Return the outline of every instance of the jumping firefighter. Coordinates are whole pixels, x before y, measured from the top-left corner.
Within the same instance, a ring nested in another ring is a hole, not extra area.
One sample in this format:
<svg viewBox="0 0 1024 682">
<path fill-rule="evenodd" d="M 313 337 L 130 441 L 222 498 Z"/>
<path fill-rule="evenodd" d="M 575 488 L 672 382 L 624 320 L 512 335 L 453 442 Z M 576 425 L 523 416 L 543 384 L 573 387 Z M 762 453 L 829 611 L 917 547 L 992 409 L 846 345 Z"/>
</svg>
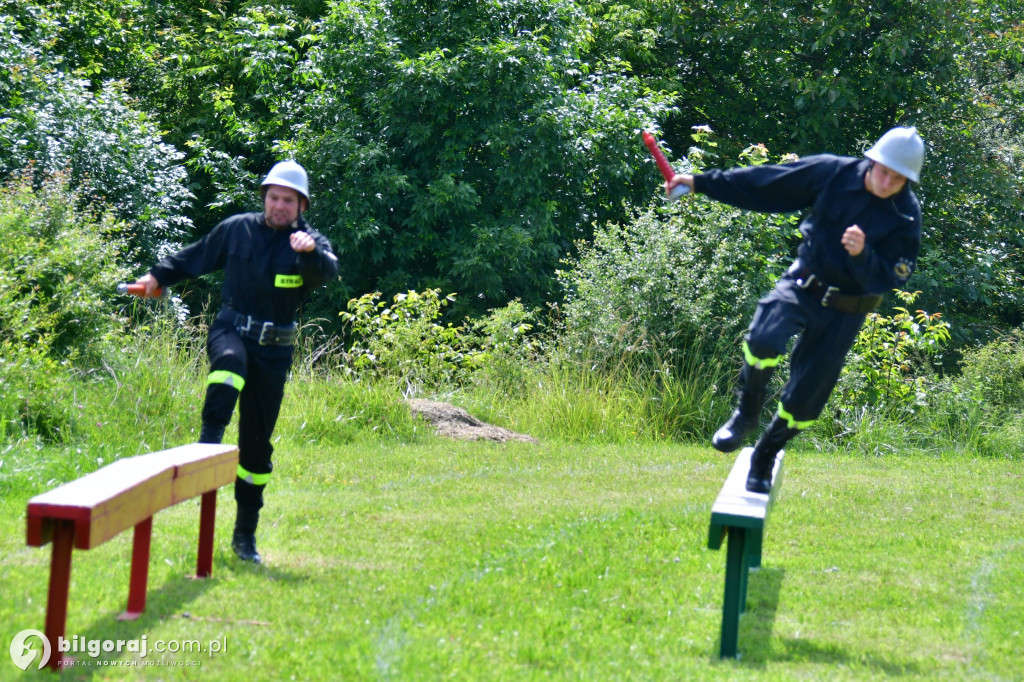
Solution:
<svg viewBox="0 0 1024 682">
<path fill-rule="evenodd" d="M 839 377 L 843 362 L 869 312 L 877 308 L 885 292 L 904 286 L 914 271 L 921 241 L 921 208 L 908 180 L 918 184 L 924 156 L 924 142 L 913 128 L 897 127 L 885 133 L 862 159 L 822 154 L 779 165 L 763 165 L 692 175 L 676 175 L 666 183 L 666 193 L 680 183 L 715 200 L 748 210 L 782 213 L 809 209 L 799 225 L 803 237 L 796 260 L 758 306 L 745 337 L 737 408 L 711 439 L 714 447 L 723 452 L 735 451 L 758 425 L 770 377 L 785 353 L 788 340 L 798 334 L 790 360 L 790 378 L 783 389 L 776 414 L 754 447 L 746 487 L 751 492 L 768 493 L 775 459 L 782 446 L 817 419 Z"/>
<path fill-rule="evenodd" d="M 163 259 L 138 281 L 150 296 L 157 288 L 223 269 L 222 307 L 209 327 L 207 350 L 210 363 L 199 442 L 220 444 L 237 402 L 239 407 L 239 463 L 234 490 L 237 512 L 231 548 L 242 561 L 262 562 L 254 541 L 265 488 L 273 471 L 271 438 L 277 420 L 290 367 L 296 331 L 295 318 L 300 304 L 312 291 L 338 275 L 339 263 L 327 239 L 309 227 L 301 215 L 309 206 L 308 176 L 303 167 L 291 160 L 274 164 L 259 188 L 264 212 L 240 213 L 224 220 L 202 239 Z"/>
</svg>

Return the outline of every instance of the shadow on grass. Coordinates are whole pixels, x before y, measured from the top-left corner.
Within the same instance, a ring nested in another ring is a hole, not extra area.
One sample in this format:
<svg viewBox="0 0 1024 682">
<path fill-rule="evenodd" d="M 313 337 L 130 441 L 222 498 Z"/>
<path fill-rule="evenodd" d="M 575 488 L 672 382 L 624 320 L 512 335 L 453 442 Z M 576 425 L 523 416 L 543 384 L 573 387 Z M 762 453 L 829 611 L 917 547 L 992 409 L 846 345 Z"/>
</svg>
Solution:
<svg viewBox="0 0 1024 682">
<path fill-rule="evenodd" d="M 153 642 L 149 641 L 147 633 L 152 629 L 154 623 L 171 617 L 215 585 L 217 578 L 197 579 L 190 576 L 181 576 L 170 579 L 158 589 L 147 591 L 145 609 L 136 620 L 119 620 L 122 611 L 102 616 L 84 631 L 67 631 L 65 636 L 78 651 L 73 650 L 63 654 L 74 660 L 74 665 L 61 671 L 61 679 L 88 680 L 99 674 L 102 678 L 109 676 L 112 668 L 122 667 L 124 663 L 134 660 L 138 662 L 135 670 L 144 670 L 142 663 L 146 658 L 140 658 L 138 653 L 96 650 L 97 655 L 91 655 L 88 650 L 89 642 L 119 641 L 137 641 L 146 636 L 149 658 L 153 658 Z"/>
<path fill-rule="evenodd" d="M 921 676 L 925 672 L 917 663 L 888 660 L 875 655 L 859 653 L 852 655 L 841 647 L 833 643 L 818 643 L 812 640 L 788 638 L 781 640 L 781 650 L 772 655 L 773 661 L 787 661 L 812 663 L 830 666 L 841 665 L 848 668 L 856 666 L 874 668 L 890 677 L 907 675 L 912 676 Z"/>
<path fill-rule="evenodd" d="M 164 655 L 154 651 L 155 641 L 149 639 L 148 634 L 159 621 L 178 618 L 197 621 L 216 620 L 190 614 L 186 608 L 209 590 L 225 583 L 221 578 L 227 576 L 227 582 L 242 574 L 256 574 L 269 580 L 295 584 L 309 577 L 280 567 L 239 562 L 231 552 L 215 551 L 212 578 L 196 579 L 193 574 L 169 577 L 161 587 L 147 591 L 145 611 L 135 620 L 119 620 L 120 611 L 99 617 L 87 630 L 67 631 L 64 636 L 79 650 L 65 653 L 77 664 L 62 670 L 61 680 L 90 680 L 97 676 L 107 678 L 113 670 L 128 666 L 141 675 L 149 672 L 145 662 L 152 662 Z M 137 644 L 146 636 L 147 656 L 142 658 L 138 652 L 97 651 L 94 657 L 88 650 L 89 642 L 97 642 L 92 646 L 102 646 L 102 642 L 133 641 Z M 182 651 L 182 660 L 187 660 L 192 651 Z M 253 621 L 252 625 L 269 625 Z M 128 603 L 126 591 L 123 604 Z M 199 641 L 204 646 L 210 643 Z"/>
<path fill-rule="evenodd" d="M 746 611 L 741 615 L 738 638 L 739 661 L 749 666 L 764 666 L 770 651 L 770 642 L 785 570 L 781 568 L 763 566 L 749 573 Z M 716 647 L 716 655 L 719 650 L 720 640 Z"/>
<path fill-rule="evenodd" d="M 848 667 L 861 666 L 875 669 L 887 676 L 920 676 L 924 671 L 915 662 L 900 662 L 861 652 L 851 653 L 835 643 L 820 643 L 804 638 L 785 638 L 777 641 L 773 649 L 771 638 L 785 572 L 782 568 L 763 567 L 749 574 L 747 611 L 741 616 L 739 635 L 740 667 L 763 668 L 769 662 L 796 662 Z"/>
</svg>

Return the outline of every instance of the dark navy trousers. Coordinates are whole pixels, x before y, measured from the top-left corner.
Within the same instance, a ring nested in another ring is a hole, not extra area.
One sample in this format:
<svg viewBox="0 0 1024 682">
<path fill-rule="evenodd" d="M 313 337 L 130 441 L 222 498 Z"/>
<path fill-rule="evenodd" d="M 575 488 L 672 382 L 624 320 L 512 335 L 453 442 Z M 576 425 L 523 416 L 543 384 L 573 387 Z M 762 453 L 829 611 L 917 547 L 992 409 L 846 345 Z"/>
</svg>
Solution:
<svg viewBox="0 0 1024 682">
<path fill-rule="evenodd" d="M 781 394 L 781 407 L 799 423 L 813 422 L 822 411 L 839 377 L 845 358 L 866 318 L 866 313 L 847 313 L 824 307 L 820 301 L 799 286 L 793 276 L 788 273 L 779 280 L 773 291 L 760 300 L 745 338 L 751 353 L 762 360 L 785 355 L 789 340 L 797 335 L 790 359 L 790 377 Z"/>
<path fill-rule="evenodd" d="M 239 480 L 249 484 L 236 487 L 236 499 L 241 495 L 240 503 L 258 508 L 262 506 L 262 491 L 273 469 L 271 440 L 284 396 L 284 388 L 292 363 L 292 346 L 262 346 L 255 340 L 241 337 L 229 321 L 216 319 L 211 325 L 207 343 L 210 371 L 202 415 L 203 423 L 223 428 L 229 424 L 237 402 L 239 410 Z"/>
</svg>

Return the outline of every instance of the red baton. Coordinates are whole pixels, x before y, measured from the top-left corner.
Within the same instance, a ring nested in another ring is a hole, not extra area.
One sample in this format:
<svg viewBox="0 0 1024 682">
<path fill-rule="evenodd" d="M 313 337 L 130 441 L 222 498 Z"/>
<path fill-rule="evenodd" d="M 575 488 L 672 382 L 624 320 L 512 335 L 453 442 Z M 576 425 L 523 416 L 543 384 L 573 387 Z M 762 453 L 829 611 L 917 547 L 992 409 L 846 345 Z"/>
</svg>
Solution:
<svg viewBox="0 0 1024 682">
<path fill-rule="evenodd" d="M 657 165 L 666 182 L 670 181 L 676 174 L 660 149 L 655 139 L 648 131 L 644 130 L 642 133 L 643 141 L 654 158 Z M 668 199 L 677 199 L 686 194 L 689 190 L 688 186 L 680 184 L 674 187 L 669 195 Z"/>
</svg>

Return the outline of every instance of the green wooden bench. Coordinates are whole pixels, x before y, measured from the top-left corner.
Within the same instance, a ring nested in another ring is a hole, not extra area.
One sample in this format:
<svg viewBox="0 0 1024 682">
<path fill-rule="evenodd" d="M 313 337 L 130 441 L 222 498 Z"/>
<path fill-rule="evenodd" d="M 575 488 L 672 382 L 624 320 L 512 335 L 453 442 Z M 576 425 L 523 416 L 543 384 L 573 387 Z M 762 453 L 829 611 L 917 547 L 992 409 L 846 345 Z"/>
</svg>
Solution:
<svg viewBox="0 0 1024 682">
<path fill-rule="evenodd" d="M 196 577 L 204 578 L 211 574 L 217 488 L 234 481 L 237 474 L 238 451 L 235 445 L 193 444 L 185 446 L 116 461 L 94 472 L 30 499 L 27 509 L 27 545 L 37 547 L 53 542 L 48 595 L 45 634 L 53 647 L 65 633 L 72 553 L 72 548 L 92 549 L 130 528 L 134 528 L 130 583 L 127 609 L 120 619 L 136 619 L 145 608 L 152 520 L 156 512 L 197 496 L 201 496 L 200 523 Z M 61 657 L 55 654 L 48 663 L 55 671 L 62 663 Z"/>
<path fill-rule="evenodd" d="M 745 487 L 753 448 L 747 447 L 740 452 L 713 506 L 709 531 L 708 548 L 716 550 L 722 547 L 723 539 L 727 537 L 727 551 L 720 646 L 720 657 L 725 658 L 737 657 L 739 618 L 746 608 L 748 575 L 750 569 L 760 567 L 763 539 L 769 513 L 781 487 L 784 458 L 784 450 L 778 454 L 772 475 L 772 486 L 769 494 L 751 493 Z"/>
</svg>

